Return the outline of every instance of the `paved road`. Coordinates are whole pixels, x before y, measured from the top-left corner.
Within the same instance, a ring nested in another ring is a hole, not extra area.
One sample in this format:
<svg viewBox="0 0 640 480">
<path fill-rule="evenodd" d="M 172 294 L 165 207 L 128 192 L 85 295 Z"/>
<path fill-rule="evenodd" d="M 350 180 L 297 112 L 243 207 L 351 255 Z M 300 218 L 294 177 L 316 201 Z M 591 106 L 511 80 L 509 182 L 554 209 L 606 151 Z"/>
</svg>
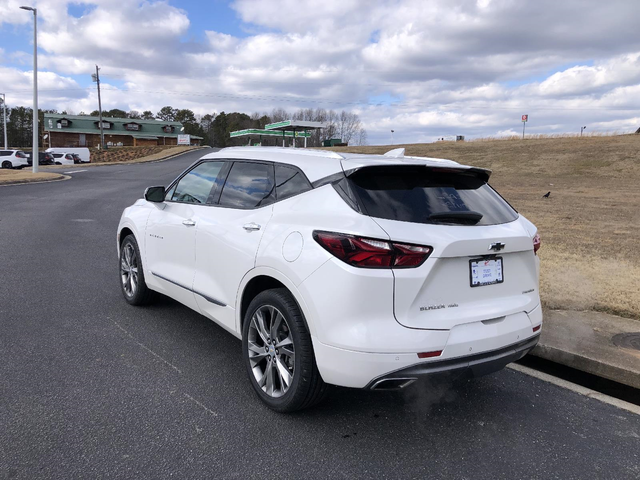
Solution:
<svg viewBox="0 0 640 480">
<path fill-rule="evenodd" d="M 122 209 L 141 196 L 145 186 L 166 184 L 203 152 L 195 152 L 161 163 L 87 168 L 66 182 L 0 188 L 0 478 L 328 478 L 446 478 L 450 479 L 585 478 L 640 478 L 640 420 L 638 416 L 510 370 L 453 387 L 407 391 L 403 393 L 371 393 L 340 388 L 322 407 L 286 417 L 269 411 L 255 399 L 241 362 L 240 342 L 208 320 L 168 299 L 151 308 L 134 308 L 123 302 L 118 286 L 115 231 Z"/>
</svg>

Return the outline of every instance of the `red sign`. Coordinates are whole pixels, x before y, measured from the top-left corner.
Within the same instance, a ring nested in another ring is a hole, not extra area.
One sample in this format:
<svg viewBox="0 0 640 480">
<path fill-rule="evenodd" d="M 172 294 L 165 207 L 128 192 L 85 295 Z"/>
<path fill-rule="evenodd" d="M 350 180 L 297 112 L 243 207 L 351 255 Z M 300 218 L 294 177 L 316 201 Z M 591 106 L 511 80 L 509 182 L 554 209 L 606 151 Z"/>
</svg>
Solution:
<svg viewBox="0 0 640 480">
<path fill-rule="evenodd" d="M 528 115 L 522 115 L 522 122 L 527 122 L 528 120 Z"/>
</svg>

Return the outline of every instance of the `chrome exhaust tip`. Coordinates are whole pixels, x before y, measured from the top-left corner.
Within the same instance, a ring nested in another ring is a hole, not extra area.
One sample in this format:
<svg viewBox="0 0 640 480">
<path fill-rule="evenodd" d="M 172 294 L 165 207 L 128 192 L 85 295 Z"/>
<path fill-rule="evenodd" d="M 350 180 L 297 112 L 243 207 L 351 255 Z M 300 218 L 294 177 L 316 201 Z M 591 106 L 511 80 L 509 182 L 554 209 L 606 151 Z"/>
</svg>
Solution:
<svg viewBox="0 0 640 480">
<path fill-rule="evenodd" d="M 372 390 L 396 390 L 404 388 L 411 384 L 417 380 L 417 378 L 390 378 L 386 379 L 382 379 L 374 383 L 370 388 Z"/>
</svg>

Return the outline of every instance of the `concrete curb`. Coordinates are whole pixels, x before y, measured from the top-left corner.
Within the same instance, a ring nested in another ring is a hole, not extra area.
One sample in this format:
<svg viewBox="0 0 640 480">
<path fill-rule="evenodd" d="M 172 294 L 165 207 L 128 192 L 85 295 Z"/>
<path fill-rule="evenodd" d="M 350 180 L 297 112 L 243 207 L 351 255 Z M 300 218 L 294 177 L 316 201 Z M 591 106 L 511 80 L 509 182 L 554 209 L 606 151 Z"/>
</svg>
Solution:
<svg viewBox="0 0 640 480">
<path fill-rule="evenodd" d="M 579 394 L 628 411 L 640 416 L 640 406 L 618 399 L 590 389 L 547 374 L 518 364 L 511 364 L 506 367 L 533 377 L 572 391 Z"/>
<path fill-rule="evenodd" d="M 0 187 L 12 186 L 23 185 L 29 185 L 47 183 L 58 182 L 68 180 L 72 178 L 71 176 L 67 175 L 60 174 L 60 178 L 54 178 L 49 180 L 27 181 L 22 181 L 4 182 L 0 183 Z"/>
<path fill-rule="evenodd" d="M 531 355 L 635 388 L 640 389 L 640 351 L 616 346 L 611 339 L 618 334 L 634 334 L 640 331 L 640 322 L 600 312 L 586 311 L 570 311 L 550 310 L 544 312 L 544 320 L 540 342 L 532 351 Z"/>
<path fill-rule="evenodd" d="M 640 389 L 640 377 L 634 372 L 596 360 L 572 352 L 568 352 L 552 346 L 538 344 L 531 353 L 531 355 L 579 370 L 587 373 L 630 386 L 634 388 Z"/>
</svg>

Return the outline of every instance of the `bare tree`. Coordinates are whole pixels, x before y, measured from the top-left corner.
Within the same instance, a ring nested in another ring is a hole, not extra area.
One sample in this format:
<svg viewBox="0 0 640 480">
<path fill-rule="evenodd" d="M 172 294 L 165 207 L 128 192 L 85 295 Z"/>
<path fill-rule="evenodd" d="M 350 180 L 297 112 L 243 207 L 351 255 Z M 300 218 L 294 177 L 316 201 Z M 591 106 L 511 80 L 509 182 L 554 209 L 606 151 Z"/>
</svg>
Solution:
<svg viewBox="0 0 640 480">
<path fill-rule="evenodd" d="M 356 145 L 367 145 L 370 143 L 367 139 L 367 131 L 363 128 L 361 128 L 358 132 L 358 136 L 356 140 Z"/>
<path fill-rule="evenodd" d="M 271 116 L 271 122 L 274 123 L 279 122 L 290 119 L 290 116 L 288 112 L 282 108 L 274 108 L 271 113 L 270 118 Z"/>
<path fill-rule="evenodd" d="M 361 122 L 358 115 L 354 113 L 345 111 L 344 110 L 340 112 L 338 129 L 339 129 L 340 136 L 344 143 L 350 143 L 359 132 L 362 127 Z"/>
</svg>

